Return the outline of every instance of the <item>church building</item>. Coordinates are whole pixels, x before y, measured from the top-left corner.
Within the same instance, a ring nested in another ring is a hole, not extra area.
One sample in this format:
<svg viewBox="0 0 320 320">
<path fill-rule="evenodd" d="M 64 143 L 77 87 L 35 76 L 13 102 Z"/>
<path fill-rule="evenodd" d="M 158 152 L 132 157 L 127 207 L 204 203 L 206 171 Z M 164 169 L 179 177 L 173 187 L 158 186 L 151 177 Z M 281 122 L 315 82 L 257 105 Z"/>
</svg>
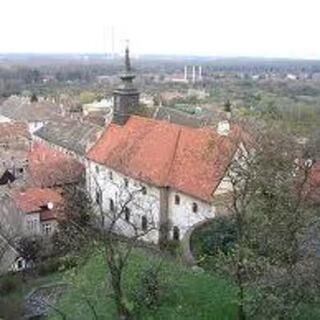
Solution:
<svg viewBox="0 0 320 320">
<path fill-rule="evenodd" d="M 226 173 L 232 160 L 236 155 L 240 145 L 235 143 L 233 138 L 238 137 L 239 128 L 234 128 L 227 122 L 223 122 L 217 127 L 191 128 L 159 120 L 130 115 L 131 108 L 137 107 L 139 103 L 139 93 L 133 84 L 134 75 L 130 65 L 129 51 L 127 47 L 125 73 L 121 77 L 122 85 L 114 91 L 114 113 L 112 122 L 107 126 L 99 139 L 87 154 L 86 181 L 88 191 L 96 205 L 107 215 L 120 213 L 116 222 L 117 230 L 128 237 L 133 236 L 137 228 L 141 230 L 151 230 L 143 236 L 144 240 L 156 243 L 164 239 L 182 240 L 188 230 L 199 223 L 213 218 L 222 213 L 221 200 L 230 191 L 231 185 Z M 108 219 L 104 222 L 108 225 Z"/>
</svg>

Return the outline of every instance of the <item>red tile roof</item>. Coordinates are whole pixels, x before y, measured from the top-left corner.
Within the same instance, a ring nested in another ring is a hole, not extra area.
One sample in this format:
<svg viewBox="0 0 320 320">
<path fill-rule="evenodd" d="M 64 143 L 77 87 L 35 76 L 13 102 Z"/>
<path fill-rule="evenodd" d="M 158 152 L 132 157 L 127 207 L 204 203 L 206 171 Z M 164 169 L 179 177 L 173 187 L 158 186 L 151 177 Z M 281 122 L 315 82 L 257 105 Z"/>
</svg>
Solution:
<svg viewBox="0 0 320 320">
<path fill-rule="evenodd" d="M 78 182 L 84 171 L 84 166 L 69 156 L 48 147 L 44 144 L 38 143 L 33 145 L 32 150 L 29 155 L 29 171 L 33 185 L 43 187 L 51 187 Z"/>
<path fill-rule="evenodd" d="M 27 139 L 31 139 L 30 132 L 29 134 L 28 126 L 26 123 L 18 122 L 15 122 L 11 123 L 0 123 L 0 140 L 9 139 L 11 139 L 19 136 L 23 137 Z"/>
<path fill-rule="evenodd" d="M 41 221 L 46 220 L 56 219 L 61 212 L 61 210 L 63 203 L 63 199 L 61 195 L 57 192 L 51 189 L 29 188 L 24 191 L 18 191 L 14 192 L 14 198 L 18 206 L 23 212 L 27 214 L 35 212 L 40 212 L 40 217 Z M 53 205 L 53 209 L 50 210 L 46 207 L 50 201 Z"/>
<path fill-rule="evenodd" d="M 184 127 L 163 121 L 159 121 L 135 116 L 131 116 L 127 123 L 123 126 L 112 124 L 107 128 L 102 136 L 88 154 L 88 158 L 131 177 L 159 186 L 170 187 L 209 202 L 215 190 L 223 177 L 226 170 L 236 149 L 236 145 L 229 137 L 221 136 L 214 130 L 209 128 L 197 129 Z M 231 134 L 235 136 L 235 131 Z"/>
</svg>

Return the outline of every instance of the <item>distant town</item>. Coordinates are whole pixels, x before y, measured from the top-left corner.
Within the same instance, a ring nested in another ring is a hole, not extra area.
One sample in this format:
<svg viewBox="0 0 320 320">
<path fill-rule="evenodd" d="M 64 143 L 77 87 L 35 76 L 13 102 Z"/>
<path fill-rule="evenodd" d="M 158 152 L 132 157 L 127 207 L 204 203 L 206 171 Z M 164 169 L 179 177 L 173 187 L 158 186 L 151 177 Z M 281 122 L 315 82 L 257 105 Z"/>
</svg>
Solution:
<svg viewBox="0 0 320 320">
<path fill-rule="evenodd" d="M 318 302 L 320 295 L 319 269 L 320 131 L 320 61 L 303 60 L 169 56 L 131 56 L 129 44 L 121 55 L 64 54 L 58 55 L 0 54 L 0 319 L 237 319 L 318 319 L 320 312 Z"/>
</svg>

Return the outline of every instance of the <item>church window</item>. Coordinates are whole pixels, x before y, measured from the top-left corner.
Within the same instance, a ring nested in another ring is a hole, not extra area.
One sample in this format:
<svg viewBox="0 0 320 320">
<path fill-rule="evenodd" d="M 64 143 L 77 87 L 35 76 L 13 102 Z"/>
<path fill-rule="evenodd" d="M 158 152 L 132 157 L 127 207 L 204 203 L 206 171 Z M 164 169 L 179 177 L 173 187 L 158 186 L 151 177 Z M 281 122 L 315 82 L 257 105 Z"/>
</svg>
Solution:
<svg viewBox="0 0 320 320">
<path fill-rule="evenodd" d="M 130 220 L 130 209 L 127 207 L 126 206 L 124 210 L 125 212 L 125 219 L 128 223 Z"/>
<path fill-rule="evenodd" d="M 115 208 L 113 199 L 110 199 L 109 202 L 109 208 L 111 212 L 114 212 Z"/>
<path fill-rule="evenodd" d="M 173 240 L 178 241 L 179 241 L 180 237 L 180 231 L 178 227 L 176 226 L 174 226 L 173 231 Z"/>
<path fill-rule="evenodd" d="M 192 209 L 193 213 L 197 213 L 198 211 L 198 204 L 194 202 L 192 205 Z"/>
<path fill-rule="evenodd" d="M 180 204 L 180 196 L 176 194 L 175 197 L 175 204 L 178 205 Z"/>
<path fill-rule="evenodd" d="M 143 216 L 142 219 L 141 226 L 143 231 L 146 231 L 147 229 L 148 222 L 146 216 Z"/>
</svg>

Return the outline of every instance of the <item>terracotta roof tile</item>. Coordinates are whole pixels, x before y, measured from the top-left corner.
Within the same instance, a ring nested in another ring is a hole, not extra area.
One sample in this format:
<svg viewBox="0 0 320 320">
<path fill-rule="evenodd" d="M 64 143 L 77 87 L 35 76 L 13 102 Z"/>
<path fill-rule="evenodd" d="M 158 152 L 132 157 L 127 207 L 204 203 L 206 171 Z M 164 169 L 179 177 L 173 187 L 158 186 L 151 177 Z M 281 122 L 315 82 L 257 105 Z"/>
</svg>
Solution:
<svg viewBox="0 0 320 320">
<path fill-rule="evenodd" d="M 14 122 L 12 123 L 0 123 L 0 141 L 3 141 L 7 139 L 11 139 L 17 137 L 23 137 L 27 139 L 31 139 L 27 124 L 26 123 L 18 122 Z"/>
<path fill-rule="evenodd" d="M 209 128 L 201 129 L 189 128 L 162 121 L 132 116 L 123 127 L 112 124 L 107 128 L 102 136 L 88 154 L 88 158 L 96 162 L 133 177 L 158 186 L 170 187 L 209 202 L 214 192 L 217 187 L 230 163 L 232 157 L 236 149 L 234 144 L 229 137 L 221 136 L 214 130 Z"/>
<path fill-rule="evenodd" d="M 29 173 L 31 177 L 32 184 L 41 187 L 50 187 L 63 185 L 78 182 L 84 172 L 84 166 L 69 156 L 46 146 L 45 144 L 38 143 L 33 145 L 33 147 L 29 155 Z"/>
<path fill-rule="evenodd" d="M 63 206 L 63 199 L 61 195 L 57 192 L 51 189 L 31 188 L 24 191 L 18 191 L 14 192 L 13 196 L 19 208 L 26 214 L 36 212 L 41 212 L 41 220 L 48 220 L 57 218 L 61 211 L 61 207 Z M 53 205 L 53 210 L 46 209 L 46 207 L 50 201 Z"/>
</svg>

